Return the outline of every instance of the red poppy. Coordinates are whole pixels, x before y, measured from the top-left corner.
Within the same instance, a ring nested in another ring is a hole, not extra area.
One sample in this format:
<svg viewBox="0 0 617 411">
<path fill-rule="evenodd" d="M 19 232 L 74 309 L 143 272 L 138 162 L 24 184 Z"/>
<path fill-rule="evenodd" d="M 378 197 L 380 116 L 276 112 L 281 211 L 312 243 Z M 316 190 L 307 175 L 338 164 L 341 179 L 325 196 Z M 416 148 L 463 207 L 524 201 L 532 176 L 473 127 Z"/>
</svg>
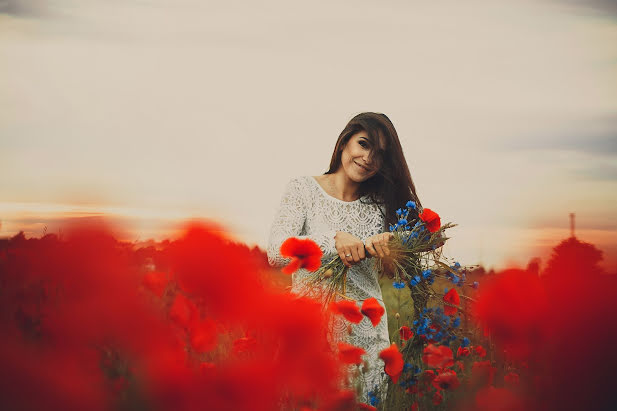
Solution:
<svg viewBox="0 0 617 411">
<path fill-rule="evenodd" d="M 400 336 L 402 340 L 406 341 L 413 337 L 413 333 L 411 329 L 407 326 L 402 326 L 399 330 Z"/>
<path fill-rule="evenodd" d="M 300 268 L 305 268 L 310 272 L 317 270 L 321 265 L 321 259 L 323 252 L 313 240 L 309 239 L 300 239 L 292 237 L 283 242 L 280 248 L 280 254 L 284 257 L 291 258 L 291 262 L 281 270 L 286 274 L 291 274 Z"/>
<path fill-rule="evenodd" d="M 196 352 L 201 353 L 211 351 L 216 347 L 217 343 L 216 323 L 209 319 L 198 321 L 192 324 L 190 331 L 190 343 L 192 347 Z"/>
<path fill-rule="evenodd" d="M 338 342 L 338 353 L 340 361 L 346 364 L 358 364 L 362 363 L 361 356 L 367 352 L 363 349 L 343 342 Z"/>
<path fill-rule="evenodd" d="M 402 355 L 399 351 L 397 346 L 394 342 L 391 346 L 383 350 L 379 353 L 379 357 L 383 360 L 385 364 L 384 368 L 386 373 L 391 377 L 393 382 L 396 383 L 402 372 L 404 364 Z"/>
<path fill-rule="evenodd" d="M 365 300 L 362 305 L 361 313 L 365 315 L 369 318 L 371 322 L 374 327 L 378 325 L 382 317 L 385 312 L 385 310 L 379 303 L 377 299 L 372 297 Z"/>
<path fill-rule="evenodd" d="M 460 347 L 459 345 L 457 352 L 457 357 L 465 357 L 469 355 L 470 355 L 470 349 L 467 347 Z"/>
<path fill-rule="evenodd" d="M 503 410 L 523 410 L 531 408 L 525 405 L 523 400 L 508 389 L 491 387 L 480 389 L 476 394 L 475 399 L 474 410 L 482 411 Z M 553 409 L 560 409 L 555 407 L 550 407 Z"/>
<path fill-rule="evenodd" d="M 411 407 L 411 411 L 418 411 L 418 403 L 416 402 L 414 402 Z"/>
<path fill-rule="evenodd" d="M 430 344 L 424 349 L 422 360 L 430 367 L 439 368 L 443 367 L 447 367 L 454 364 L 453 358 L 453 354 L 452 350 L 448 347 L 443 345 L 437 346 Z"/>
<path fill-rule="evenodd" d="M 364 318 L 358 307 L 355 301 L 347 300 L 340 300 L 331 304 L 331 311 L 342 315 L 349 321 L 356 324 L 360 322 Z"/>
<path fill-rule="evenodd" d="M 436 391 L 433 396 L 433 397 L 432 401 L 434 405 L 438 405 L 442 403 L 443 398 L 440 392 L 441 391 Z"/>
<path fill-rule="evenodd" d="M 455 372 L 451 370 L 447 370 L 438 374 L 436 378 L 432 382 L 434 387 L 438 389 L 448 390 L 452 390 L 456 389 L 460 385 L 460 381 L 459 381 Z"/>
<path fill-rule="evenodd" d="M 430 209 L 426 208 L 419 214 L 419 218 L 425 222 L 426 227 L 429 232 L 433 233 L 439 230 L 441 224 L 439 215 Z"/>
<path fill-rule="evenodd" d="M 167 286 L 168 282 L 166 273 L 160 272 L 148 272 L 142 279 L 142 284 L 158 297 L 162 297 L 163 294 Z"/>
<path fill-rule="evenodd" d="M 361 410 L 373 411 L 377 411 L 377 408 L 373 406 L 363 403 L 358 403 L 358 409 Z"/>
<path fill-rule="evenodd" d="M 443 300 L 445 302 L 457 306 L 460 304 L 460 297 L 458 293 L 455 288 L 452 288 L 444 295 Z M 453 307 L 449 305 L 444 304 L 444 313 L 447 315 L 453 315 L 457 313 L 457 307 Z"/>
<path fill-rule="evenodd" d="M 486 356 L 486 350 L 481 346 L 475 346 L 474 349 L 475 354 L 482 358 Z"/>
</svg>

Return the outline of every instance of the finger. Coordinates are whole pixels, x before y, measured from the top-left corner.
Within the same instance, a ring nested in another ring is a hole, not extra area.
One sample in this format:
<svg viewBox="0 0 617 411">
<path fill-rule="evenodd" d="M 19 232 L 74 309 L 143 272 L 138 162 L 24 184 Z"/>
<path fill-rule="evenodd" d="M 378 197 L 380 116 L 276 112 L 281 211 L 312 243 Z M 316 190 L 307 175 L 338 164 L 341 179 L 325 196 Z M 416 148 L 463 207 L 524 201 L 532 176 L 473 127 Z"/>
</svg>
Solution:
<svg viewBox="0 0 617 411">
<path fill-rule="evenodd" d="M 358 247 L 358 254 L 360 259 L 362 260 L 366 258 L 365 250 L 364 249 L 364 244 L 360 244 Z"/>
<path fill-rule="evenodd" d="M 373 245 L 372 241 L 368 240 L 366 242 L 365 248 L 368 253 L 373 256 L 378 256 L 378 254 L 376 250 Z"/>
<path fill-rule="evenodd" d="M 344 264 L 344 265 L 348 267 L 350 266 L 345 255 L 346 253 L 343 248 L 338 248 L 340 249 L 337 249 L 339 256 L 341 260 Z"/>
<path fill-rule="evenodd" d="M 384 257 L 384 252 L 382 247 L 380 243 L 378 242 L 374 242 L 373 245 L 375 249 L 376 250 L 379 257 L 382 258 Z"/>
<path fill-rule="evenodd" d="M 382 246 L 386 255 L 390 255 L 389 241 L 391 237 L 390 238 L 391 233 L 383 233 L 382 238 L 383 243 Z"/>
<path fill-rule="evenodd" d="M 356 263 L 360 261 L 360 259 L 358 251 L 356 248 L 354 248 L 351 250 L 353 261 Z"/>
</svg>

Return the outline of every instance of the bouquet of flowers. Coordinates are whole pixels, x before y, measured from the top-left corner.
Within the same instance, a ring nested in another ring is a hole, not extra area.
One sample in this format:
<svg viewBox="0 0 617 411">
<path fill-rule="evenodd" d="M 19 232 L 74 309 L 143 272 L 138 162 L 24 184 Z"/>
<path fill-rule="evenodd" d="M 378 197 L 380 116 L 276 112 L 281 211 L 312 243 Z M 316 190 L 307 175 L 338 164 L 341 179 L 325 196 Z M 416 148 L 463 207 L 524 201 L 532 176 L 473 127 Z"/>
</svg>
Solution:
<svg viewBox="0 0 617 411">
<path fill-rule="evenodd" d="M 389 245 L 390 254 L 381 258 L 374 258 L 375 268 L 380 275 L 385 275 L 394 280 L 393 285 L 397 288 L 404 288 L 406 284 L 417 285 L 422 279 L 415 273 L 422 273 L 425 279 L 432 278 L 430 268 L 436 266 L 449 270 L 449 266 L 440 261 L 441 254 L 438 250 L 447 238 L 444 234 L 445 230 L 456 225 L 448 222 L 442 226 L 438 214 L 428 208 L 418 211 L 419 219 L 415 222 L 407 221 L 412 209 L 416 210 L 417 204 L 412 201 L 408 201 L 404 208 L 398 209 L 396 213 L 399 218 L 396 224 L 390 226 L 389 230 L 393 235 Z M 346 299 L 345 291 L 348 268 L 338 255 L 328 262 L 320 266 L 308 280 L 310 286 L 320 285 L 324 291 L 324 298 L 326 303 L 332 301 L 336 295 Z"/>
</svg>

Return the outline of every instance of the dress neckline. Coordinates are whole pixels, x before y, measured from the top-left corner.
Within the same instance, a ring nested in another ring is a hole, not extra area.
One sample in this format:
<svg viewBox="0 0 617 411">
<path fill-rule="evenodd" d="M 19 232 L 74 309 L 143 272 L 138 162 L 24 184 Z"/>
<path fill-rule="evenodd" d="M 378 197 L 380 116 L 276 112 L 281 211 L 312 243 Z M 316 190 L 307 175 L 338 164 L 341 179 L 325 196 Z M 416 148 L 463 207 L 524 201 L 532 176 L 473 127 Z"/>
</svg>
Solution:
<svg viewBox="0 0 617 411">
<path fill-rule="evenodd" d="M 359 201 L 366 196 L 364 196 L 352 201 L 347 201 L 341 200 L 331 195 L 325 191 L 325 190 L 317 180 L 314 176 L 308 176 L 308 178 L 314 182 L 314 183 L 322 193 L 324 196 L 334 201 L 344 204 L 353 204 L 359 202 Z"/>
</svg>

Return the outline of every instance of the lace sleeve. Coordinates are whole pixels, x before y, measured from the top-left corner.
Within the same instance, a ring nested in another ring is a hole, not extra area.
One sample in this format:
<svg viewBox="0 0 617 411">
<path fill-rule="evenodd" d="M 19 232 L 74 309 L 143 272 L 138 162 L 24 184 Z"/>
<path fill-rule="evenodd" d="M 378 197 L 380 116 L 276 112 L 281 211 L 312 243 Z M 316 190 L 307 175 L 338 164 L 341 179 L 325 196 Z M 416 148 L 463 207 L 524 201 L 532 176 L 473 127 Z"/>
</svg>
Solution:
<svg viewBox="0 0 617 411">
<path fill-rule="evenodd" d="M 286 186 L 273 222 L 271 228 L 267 249 L 268 263 L 273 266 L 285 266 L 291 259 L 282 257 L 279 250 L 282 243 L 287 239 L 291 237 L 302 238 L 302 239 L 309 238 L 316 242 L 324 253 L 324 255 L 329 255 L 336 254 L 334 242 L 335 230 L 324 230 L 324 232 L 312 235 L 300 235 L 302 234 L 306 218 L 306 205 L 309 201 L 305 198 L 308 194 L 306 187 L 299 179 L 292 179 Z"/>
</svg>

